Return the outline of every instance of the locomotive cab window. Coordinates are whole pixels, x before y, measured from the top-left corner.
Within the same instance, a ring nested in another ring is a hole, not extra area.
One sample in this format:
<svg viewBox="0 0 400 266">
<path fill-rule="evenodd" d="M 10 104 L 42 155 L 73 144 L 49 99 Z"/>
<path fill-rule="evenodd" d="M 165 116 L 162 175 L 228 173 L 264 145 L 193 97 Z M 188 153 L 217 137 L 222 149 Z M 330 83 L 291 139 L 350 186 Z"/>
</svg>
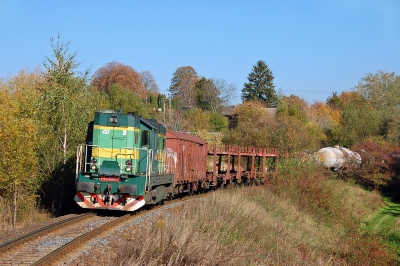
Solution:
<svg viewBox="0 0 400 266">
<path fill-rule="evenodd" d="M 150 132 L 148 130 L 144 130 L 142 131 L 141 142 L 141 148 L 148 148 L 149 146 L 150 136 Z"/>
</svg>

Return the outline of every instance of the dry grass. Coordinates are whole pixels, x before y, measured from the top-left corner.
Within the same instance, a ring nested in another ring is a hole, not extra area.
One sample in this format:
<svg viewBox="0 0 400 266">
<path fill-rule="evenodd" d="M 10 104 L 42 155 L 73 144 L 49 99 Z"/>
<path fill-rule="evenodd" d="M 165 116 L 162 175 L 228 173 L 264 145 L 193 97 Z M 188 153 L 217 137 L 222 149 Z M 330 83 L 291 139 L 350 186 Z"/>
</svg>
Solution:
<svg viewBox="0 0 400 266">
<path fill-rule="evenodd" d="M 1 213 L 0 220 L 0 230 L 3 234 L 8 233 L 13 230 L 23 228 L 24 227 L 47 220 L 52 219 L 51 215 L 47 212 L 38 208 L 34 203 L 36 201 L 33 199 L 27 199 L 19 201 L 17 208 L 17 214 L 16 227 L 13 229 L 12 226 L 12 217 L 13 217 L 10 200 L 5 199 L 1 197 L 0 204 L 0 209 Z"/>
<path fill-rule="evenodd" d="M 292 179 L 286 191 L 278 187 L 282 184 L 272 182 L 268 186 L 238 188 L 210 193 L 204 202 L 182 206 L 173 216 L 166 219 L 162 218 L 148 226 L 145 230 L 136 231 L 134 235 L 129 235 L 129 243 L 116 254 L 118 265 L 391 265 L 393 256 L 382 246 L 379 237 L 362 234 L 360 228 L 364 220 L 381 205 L 382 201 L 376 193 L 368 192 L 348 183 L 324 177 L 316 181 L 310 180 L 303 176 L 302 180 Z M 301 190 L 307 188 L 299 185 L 298 180 L 315 185 L 310 192 L 314 195 L 308 199 L 297 199 L 294 195 L 307 196 L 307 193 Z"/>
</svg>

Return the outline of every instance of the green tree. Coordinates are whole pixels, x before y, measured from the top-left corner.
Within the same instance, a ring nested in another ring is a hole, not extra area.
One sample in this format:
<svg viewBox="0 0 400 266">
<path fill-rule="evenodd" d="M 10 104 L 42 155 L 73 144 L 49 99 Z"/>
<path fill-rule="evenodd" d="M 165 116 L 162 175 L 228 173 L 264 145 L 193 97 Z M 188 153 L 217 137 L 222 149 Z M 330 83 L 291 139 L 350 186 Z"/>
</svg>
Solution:
<svg viewBox="0 0 400 266">
<path fill-rule="evenodd" d="M 258 101 L 248 101 L 236 107 L 233 122 L 236 126 L 235 128 L 226 133 L 222 141 L 226 144 L 232 145 L 262 147 L 270 148 L 274 147 L 272 143 L 271 133 L 274 128 L 276 128 L 276 123 L 272 114 Z"/>
<path fill-rule="evenodd" d="M 318 132 L 311 124 L 305 123 L 292 116 L 281 115 L 277 115 L 276 120 L 276 126 L 270 131 L 272 147 L 276 147 L 280 152 L 288 152 L 292 154 L 299 152 L 302 152 L 306 150 L 315 150 L 319 149 L 320 145 L 319 139 Z"/>
<path fill-rule="evenodd" d="M 243 88 L 241 97 L 243 101 L 247 101 L 254 100 L 258 101 L 264 104 L 268 107 L 276 107 L 278 99 L 273 81 L 274 80 L 274 76 L 272 72 L 264 61 L 260 60 L 253 67 L 252 71 L 248 77 L 248 83 L 245 83 Z"/>
<path fill-rule="evenodd" d="M 210 116 L 209 121 L 210 127 L 210 131 L 215 132 L 220 132 L 228 130 L 229 124 L 228 118 L 224 116 L 219 113 L 211 113 Z"/>
<path fill-rule="evenodd" d="M 391 110 L 400 104 L 400 76 L 397 76 L 394 72 L 390 73 L 379 71 L 374 74 L 369 73 L 361 79 L 357 86 L 355 86 L 354 90 L 359 93 L 363 95 L 375 108 L 383 110 Z"/>
<path fill-rule="evenodd" d="M 380 136 L 380 130 L 381 118 L 378 111 L 372 105 L 369 100 L 362 95 L 356 92 L 342 92 L 340 96 L 340 119 L 338 124 L 326 130 L 327 138 L 327 144 L 332 146 L 336 145 L 343 146 L 350 148 L 357 142 L 361 142 L 369 137 Z"/>
<path fill-rule="evenodd" d="M 118 110 L 122 109 L 124 113 L 132 112 L 144 118 L 149 118 L 149 114 L 146 107 L 136 93 L 126 88 L 120 87 L 118 83 L 110 86 L 109 91 L 109 95 L 110 109 L 114 110 Z"/>
<path fill-rule="evenodd" d="M 354 91 L 364 96 L 375 110 L 378 112 L 378 116 L 374 118 L 379 120 L 381 136 L 388 140 L 398 144 L 400 144 L 400 134 L 398 129 L 400 128 L 400 76 L 396 75 L 394 72 L 390 73 L 382 71 L 379 71 L 374 74 L 369 73 L 361 79 L 361 80 L 354 89 Z"/>
<path fill-rule="evenodd" d="M 76 137 L 80 137 L 84 135 L 81 131 L 78 125 L 86 125 L 87 120 L 80 123 L 83 114 L 92 113 L 88 109 L 91 105 L 85 105 L 88 94 L 87 82 L 89 69 L 84 74 L 76 71 L 80 64 L 75 59 L 77 53 L 69 54 L 69 42 L 65 44 L 60 42 L 60 34 L 56 42 L 52 37 L 50 40 L 53 53 L 53 58 L 45 57 L 43 64 L 47 71 L 42 73 L 44 80 L 41 90 L 43 99 L 41 109 L 47 124 L 52 128 L 53 136 L 56 136 L 56 143 L 61 144 L 62 160 L 65 164 L 67 157 L 67 152 L 69 145 L 69 139 L 77 141 Z"/>
<path fill-rule="evenodd" d="M 195 85 L 194 90 L 196 94 L 196 104 L 198 108 L 216 113 L 221 111 L 223 105 L 227 105 L 232 98 L 233 93 L 235 90 L 235 86 L 227 83 L 224 79 L 220 79 L 214 78 L 208 79 L 203 77 L 197 81 Z"/>
<path fill-rule="evenodd" d="M 305 100 L 293 95 L 289 96 L 291 97 L 281 97 L 279 105 L 277 109 L 277 114 L 281 114 L 286 116 L 290 116 L 295 118 L 304 123 L 308 122 L 307 121 L 307 115 L 308 105 L 306 101 Z"/>
<path fill-rule="evenodd" d="M 342 107 L 341 104 L 341 100 L 337 93 L 338 92 L 333 92 L 332 95 L 327 98 L 326 104 L 330 106 L 333 109 L 340 109 Z"/>
<path fill-rule="evenodd" d="M 69 43 L 61 43 L 59 34 L 57 40 L 50 38 L 50 45 L 53 53 L 52 57 L 45 57 L 43 64 L 46 71 L 42 73 L 43 81 L 40 90 L 39 121 L 41 121 L 39 132 L 41 139 L 40 159 L 42 173 L 47 179 L 47 189 L 45 197 L 50 200 L 49 204 L 53 206 L 57 214 L 62 211 L 64 198 L 68 198 L 66 194 L 71 183 L 73 170 L 68 168 L 74 166 L 66 162 L 75 157 L 77 145 L 83 142 L 86 136 L 87 126 L 88 121 L 92 119 L 96 101 L 92 98 L 88 84 L 87 85 L 89 69 L 82 73 L 77 70 L 80 64 L 75 59 L 76 53 L 69 53 Z"/>
<path fill-rule="evenodd" d="M 216 112 L 220 109 L 221 105 L 221 101 L 219 97 L 219 92 L 217 88 L 212 81 L 203 77 L 197 81 L 194 88 L 196 94 L 197 102 L 197 106 L 202 109 L 214 112 Z"/>
</svg>

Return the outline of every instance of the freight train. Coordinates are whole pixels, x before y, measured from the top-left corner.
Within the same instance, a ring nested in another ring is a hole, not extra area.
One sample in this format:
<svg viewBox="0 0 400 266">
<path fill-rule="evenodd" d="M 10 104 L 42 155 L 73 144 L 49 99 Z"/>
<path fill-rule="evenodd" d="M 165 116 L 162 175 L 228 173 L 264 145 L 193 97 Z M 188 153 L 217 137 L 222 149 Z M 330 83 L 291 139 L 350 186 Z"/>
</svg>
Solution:
<svg viewBox="0 0 400 266">
<path fill-rule="evenodd" d="M 86 143 L 78 146 L 77 155 L 75 185 L 76 189 L 75 200 L 80 207 L 91 209 L 103 209 L 125 211 L 134 211 L 148 204 L 156 204 L 172 198 L 187 194 L 202 192 L 235 183 L 261 182 L 267 171 L 271 171 L 278 156 L 277 150 L 269 152 L 265 149 L 256 148 L 226 147 L 209 149 L 207 142 L 201 138 L 185 133 L 167 130 L 165 126 L 153 120 L 144 119 L 132 113 L 125 114 L 113 111 L 100 111 L 95 114 L 94 119 L 88 126 Z"/>
</svg>

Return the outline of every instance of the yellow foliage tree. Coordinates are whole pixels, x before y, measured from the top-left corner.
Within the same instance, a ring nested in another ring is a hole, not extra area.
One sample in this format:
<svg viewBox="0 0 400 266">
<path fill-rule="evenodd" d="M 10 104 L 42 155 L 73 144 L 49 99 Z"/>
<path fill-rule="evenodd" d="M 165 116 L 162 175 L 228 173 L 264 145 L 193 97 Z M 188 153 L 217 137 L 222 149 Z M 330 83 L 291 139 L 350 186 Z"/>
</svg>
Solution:
<svg viewBox="0 0 400 266">
<path fill-rule="evenodd" d="M 196 132 L 202 130 L 209 130 L 210 126 L 209 123 L 210 117 L 210 113 L 198 108 L 191 110 L 185 114 L 186 128 L 188 131 L 192 132 Z"/>
<path fill-rule="evenodd" d="M 15 228 L 17 221 L 17 212 L 19 204 L 23 199 L 24 204 L 28 203 L 35 204 L 35 199 L 34 193 L 40 183 L 39 179 L 38 160 L 36 152 L 38 136 L 36 134 L 37 128 L 34 121 L 29 115 L 36 110 L 27 108 L 34 100 L 27 97 L 34 94 L 34 88 L 28 86 L 34 76 L 26 76 L 24 72 L 19 75 L 9 80 L 8 84 L 2 84 L 0 91 L 0 134 L 1 138 L 0 147 L 2 154 L 0 162 L 0 195 L 10 203 L 12 212 L 11 223 L 12 228 Z"/>
</svg>

